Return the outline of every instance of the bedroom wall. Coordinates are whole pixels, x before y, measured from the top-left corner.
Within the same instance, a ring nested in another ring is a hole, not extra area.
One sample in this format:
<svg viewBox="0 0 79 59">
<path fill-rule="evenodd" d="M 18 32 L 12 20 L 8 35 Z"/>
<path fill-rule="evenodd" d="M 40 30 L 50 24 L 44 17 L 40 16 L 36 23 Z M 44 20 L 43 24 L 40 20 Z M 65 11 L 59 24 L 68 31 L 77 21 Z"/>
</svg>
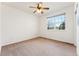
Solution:
<svg viewBox="0 0 79 59">
<path fill-rule="evenodd" d="M 1 51 L 1 8 L 0 9 L 0 53 Z M 0 2 L 0 7 L 1 7 L 1 3 Z"/>
<path fill-rule="evenodd" d="M 49 14 L 42 16 L 40 20 L 41 20 L 40 23 L 41 24 L 40 27 L 40 36 L 47 38 L 56 40 L 70 43 L 74 44 L 76 41 L 76 39 L 74 39 L 74 32 L 75 34 L 74 30 L 75 24 L 74 19 L 75 21 L 74 16 L 74 6 L 70 6 L 72 7 L 62 9 L 62 10 L 57 11 L 49 13 Z M 65 20 L 66 26 L 65 24 L 66 28 L 65 30 L 52 30 L 54 29 L 50 30 L 47 30 L 47 22 L 48 24 L 47 20 L 48 22 L 47 17 L 48 17 L 59 14 L 66 12 L 64 13 L 66 13 L 65 18 L 66 16 Z"/>
<path fill-rule="evenodd" d="M 21 41 L 26 40 L 37 37 L 38 35 L 38 21 L 36 16 L 32 14 L 30 14 L 27 12 L 22 11 L 18 9 L 4 5 L 2 5 L 2 15 L 1 13 L 2 19 L 2 25 L 1 23 L 2 27 L 2 46 L 5 45 L 18 42 Z"/>
<path fill-rule="evenodd" d="M 77 22 L 76 26 L 77 24 L 76 28 L 77 26 L 76 33 L 77 37 L 76 35 L 77 41 L 77 53 L 79 56 L 79 2 L 78 5 L 76 17 L 76 24 Z"/>
</svg>

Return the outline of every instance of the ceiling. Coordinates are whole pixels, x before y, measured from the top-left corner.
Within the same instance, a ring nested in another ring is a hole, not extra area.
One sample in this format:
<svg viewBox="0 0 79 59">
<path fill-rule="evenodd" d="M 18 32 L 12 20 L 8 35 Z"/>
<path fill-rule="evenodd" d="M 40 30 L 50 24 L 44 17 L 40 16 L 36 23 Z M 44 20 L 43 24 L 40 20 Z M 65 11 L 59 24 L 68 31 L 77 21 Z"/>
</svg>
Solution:
<svg viewBox="0 0 79 59">
<path fill-rule="evenodd" d="M 50 8 L 49 10 L 45 10 L 44 13 L 45 14 L 59 10 L 73 6 L 74 6 L 74 3 L 72 2 L 43 2 L 43 5 Z M 39 2 L 5 2 L 1 3 L 12 7 L 13 7 L 17 8 L 26 12 L 28 11 L 30 13 L 34 13 L 32 12 L 36 9 L 30 8 L 28 7 L 31 6 L 37 6 L 35 5 Z M 36 12 L 35 14 L 37 14 Z"/>
</svg>

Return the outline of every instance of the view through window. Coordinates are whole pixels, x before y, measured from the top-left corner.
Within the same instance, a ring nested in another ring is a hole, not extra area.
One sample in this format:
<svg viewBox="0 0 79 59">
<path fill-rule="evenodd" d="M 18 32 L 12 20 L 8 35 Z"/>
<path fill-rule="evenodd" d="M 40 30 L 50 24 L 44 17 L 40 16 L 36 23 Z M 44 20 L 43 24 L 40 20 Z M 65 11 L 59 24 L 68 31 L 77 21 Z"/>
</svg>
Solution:
<svg viewBox="0 0 79 59">
<path fill-rule="evenodd" d="M 48 29 L 55 29 L 64 30 L 65 28 L 65 14 L 60 14 L 62 15 L 58 15 L 46 18 L 48 19 Z"/>
</svg>

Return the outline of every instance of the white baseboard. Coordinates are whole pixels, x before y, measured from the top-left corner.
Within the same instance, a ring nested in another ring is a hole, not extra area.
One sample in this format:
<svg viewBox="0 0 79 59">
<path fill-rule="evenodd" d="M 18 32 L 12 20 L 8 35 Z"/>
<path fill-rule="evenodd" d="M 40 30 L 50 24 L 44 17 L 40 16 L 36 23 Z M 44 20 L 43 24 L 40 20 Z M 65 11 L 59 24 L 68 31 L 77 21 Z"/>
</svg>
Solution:
<svg viewBox="0 0 79 59">
<path fill-rule="evenodd" d="M 17 43 L 23 41 L 28 40 L 39 37 L 45 38 L 47 37 L 38 36 L 34 36 L 30 38 L 24 38 L 19 40 L 8 42 L 1 44 L 1 46 L 5 46 L 10 44 Z M 73 43 L 69 43 L 72 44 L 75 46 L 77 46 L 77 44 Z M 49 39 L 51 38 L 46 38 Z M 56 39 L 51 39 L 54 40 Z M 61 40 L 56 40 L 59 41 Z M 65 41 L 60 41 L 63 42 Z M 70 42 L 65 42 L 68 43 Z"/>
<path fill-rule="evenodd" d="M 1 46 L 6 46 L 7 45 L 16 43 L 21 42 L 27 40 L 34 39 L 32 38 L 37 38 L 39 36 L 33 36 L 33 37 L 20 39 L 20 40 L 13 41 L 4 43 L 1 44 Z"/>
<path fill-rule="evenodd" d="M 75 46 L 77 45 L 74 43 L 72 43 L 60 40 L 53 39 L 46 37 L 40 36 L 40 37 L 53 40 L 62 42 L 72 44 Z"/>
</svg>

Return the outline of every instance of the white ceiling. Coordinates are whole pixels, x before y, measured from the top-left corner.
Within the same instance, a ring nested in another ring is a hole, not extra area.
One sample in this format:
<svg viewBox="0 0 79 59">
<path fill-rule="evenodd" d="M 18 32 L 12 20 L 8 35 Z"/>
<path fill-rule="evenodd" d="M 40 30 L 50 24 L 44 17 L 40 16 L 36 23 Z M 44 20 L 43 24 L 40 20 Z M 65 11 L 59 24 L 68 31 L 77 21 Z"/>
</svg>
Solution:
<svg viewBox="0 0 79 59">
<path fill-rule="evenodd" d="M 66 8 L 73 6 L 74 6 L 74 3 L 72 2 L 43 2 L 43 5 L 50 8 L 49 10 L 44 11 L 44 15 L 45 14 L 56 11 L 56 10 L 60 10 Z M 31 6 L 37 6 L 35 5 L 39 2 L 3 2 L 5 3 L 1 3 L 12 7 L 13 7 L 17 8 L 26 12 L 28 11 L 29 13 L 33 13 L 34 9 L 28 7 Z"/>
</svg>

